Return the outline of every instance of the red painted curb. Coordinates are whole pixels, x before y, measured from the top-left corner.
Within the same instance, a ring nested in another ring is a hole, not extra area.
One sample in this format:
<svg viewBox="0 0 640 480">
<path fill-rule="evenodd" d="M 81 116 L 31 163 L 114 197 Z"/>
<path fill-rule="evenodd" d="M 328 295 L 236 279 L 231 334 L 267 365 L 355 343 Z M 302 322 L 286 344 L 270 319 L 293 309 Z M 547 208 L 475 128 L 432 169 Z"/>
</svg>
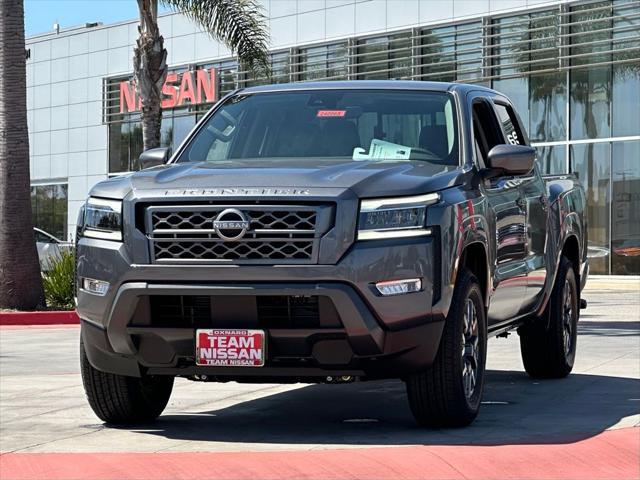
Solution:
<svg viewBox="0 0 640 480">
<path fill-rule="evenodd" d="M 37 311 L 33 312 L 4 312 L 0 313 L 0 326 L 13 325 L 49 325 L 72 324 L 79 324 L 79 317 L 75 311 Z"/>
<path fill-rule="evenodd" d="M 351 479 L 401 480 L 418 479 L 466 479 L 549 480 L 566 479 L 595 480 L 640 479 L 640 428 L 628 428 L 611 431 L 606 431 L 578 442 L 522 445 L 432 445 L 401 447 L 365 448 L 272 452 L 188 453 L 9 453 L 0 456 L 0 477 L 4 480 L 63 480 L 152 479 L 156 480 L 219 479 L 235 480 L 254 479 L 272 480 L 281 479 Z"/>
<path fill-rule="evenodd" d="M 17 330 L 44 330 L 49 329 L 53 330 L 68 329 L 77 329 L 81 326 L 78 322 L 77 324 L 62 324 L 40 325 L 0 325 L 0 331 Z"/>
</svg>

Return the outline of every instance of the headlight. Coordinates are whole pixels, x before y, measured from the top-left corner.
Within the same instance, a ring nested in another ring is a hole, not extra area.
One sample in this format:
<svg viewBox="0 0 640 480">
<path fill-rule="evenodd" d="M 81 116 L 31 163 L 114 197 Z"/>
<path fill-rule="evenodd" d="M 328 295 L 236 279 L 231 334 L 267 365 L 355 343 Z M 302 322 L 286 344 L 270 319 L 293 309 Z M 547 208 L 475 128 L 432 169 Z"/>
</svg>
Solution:
<svg viewBox="0 0 640 480">
<path fill-rule="evenodd" d="M 361 200 L 357 240 L 363 240 L 422 236 L 431 234 L 431 230 L 425 227 L 427 206 L 435 203 L 439 200 L 439 196 L 436 192 L 424 195 L 409 197 L 367 200 Z"/>
<path fill-rule="evenodd" d="M 122 205 L 121 201 L 103 199 L 90 197 L 84 207 L 84 213 L 83 236 L 118 241 L 122 241 L 122 217 L 121 215 Z"/>
</svg>

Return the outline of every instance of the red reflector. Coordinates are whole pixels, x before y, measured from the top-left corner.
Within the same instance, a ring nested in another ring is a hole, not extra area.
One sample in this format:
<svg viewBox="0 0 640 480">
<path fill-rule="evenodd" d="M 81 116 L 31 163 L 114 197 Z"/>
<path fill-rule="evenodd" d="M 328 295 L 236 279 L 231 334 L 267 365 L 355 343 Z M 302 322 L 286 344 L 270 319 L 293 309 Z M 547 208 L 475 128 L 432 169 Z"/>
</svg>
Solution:
<svg viewBox="0 0 640 480">
<path fill-rule="evenodd" d="M 317 117 L 344 117 L 346 113 L 346 110 L 319 110 L 317 113 Z"/>
</svg>

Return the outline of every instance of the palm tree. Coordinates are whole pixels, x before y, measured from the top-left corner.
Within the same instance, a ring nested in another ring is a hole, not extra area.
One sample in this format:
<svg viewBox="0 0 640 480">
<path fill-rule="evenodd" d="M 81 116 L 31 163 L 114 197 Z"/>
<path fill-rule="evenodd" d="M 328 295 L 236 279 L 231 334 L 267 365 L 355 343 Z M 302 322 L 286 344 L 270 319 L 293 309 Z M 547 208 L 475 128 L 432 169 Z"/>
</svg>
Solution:
<svg viewBox="0 0 640 480">
<path fill-rule="evenodd" d="M 242 65 L 252 71 L 268 74 L 269 62 L 267 46 L 268 36 L 265 19 L 260 5 L 254 0 L 159 0 L 165 5 L 179 11 L 198 24 L 214 38 L 226 44 L 232 51 L 236 52 Z M 139 9 L 139 36 L 134 53 L 134 74 L 138 96 L 141 100 L 144 150 L 160 146 L 161 113 L 162 89 L 167 73 L 166 57 L 167 53 L 163 45 L 163 38 L 159 31 L 157 20 L 158 0 L 137 0 Z"/>
<path fill-rule="evenodd" d="M 26 66 L 23 0 L 1 0 L 0 5 L 0 87 L 0 308 L 29 310 L 44 306 L 44 297 L 32 223 L 30 195 L 29 151 L 26 100 Z"/>
</svg>

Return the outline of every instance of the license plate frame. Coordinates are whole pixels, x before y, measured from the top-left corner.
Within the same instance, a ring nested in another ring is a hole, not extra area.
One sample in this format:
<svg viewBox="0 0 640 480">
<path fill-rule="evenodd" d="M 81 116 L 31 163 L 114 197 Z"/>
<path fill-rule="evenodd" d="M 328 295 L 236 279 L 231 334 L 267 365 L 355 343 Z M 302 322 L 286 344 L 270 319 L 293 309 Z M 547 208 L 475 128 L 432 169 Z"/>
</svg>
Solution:
<svg viewBox="0 0 640 480">
<path fill-rule="evenodd" d="M 197 366 L 257 368 L 264 367 L 266 359 L 266 334 L 264 330 L 250 329 L 197 329 L 195 335 L 195 357 Z"/>
</svg>

